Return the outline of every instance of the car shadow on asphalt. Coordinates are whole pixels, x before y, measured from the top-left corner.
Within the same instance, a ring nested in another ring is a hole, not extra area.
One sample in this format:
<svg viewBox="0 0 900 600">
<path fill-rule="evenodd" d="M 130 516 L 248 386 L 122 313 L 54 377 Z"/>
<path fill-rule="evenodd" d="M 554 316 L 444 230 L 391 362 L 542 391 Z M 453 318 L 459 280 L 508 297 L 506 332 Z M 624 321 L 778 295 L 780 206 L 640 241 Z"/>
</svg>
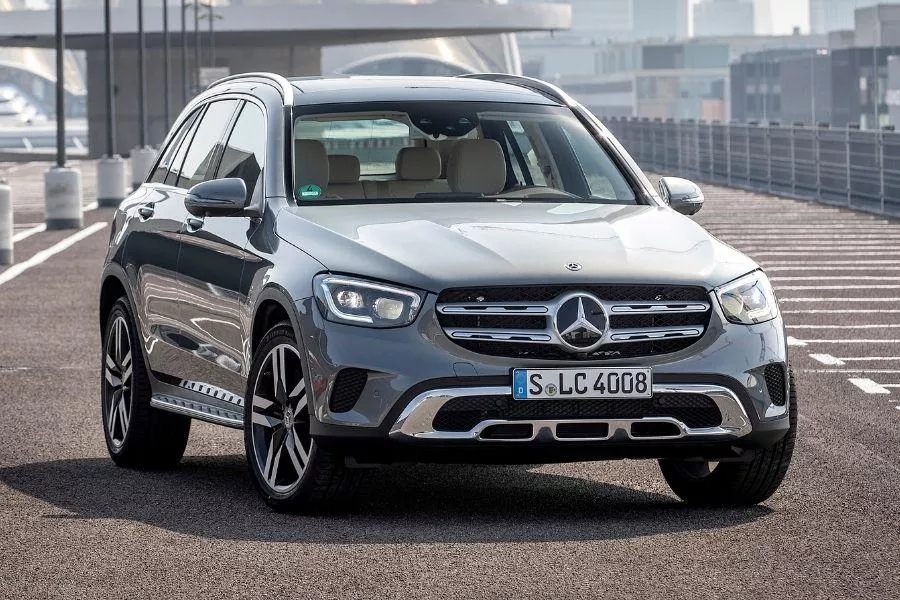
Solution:
<svg viewBox="0 0 900 600">
<path fill-rule="evenodd" d="M 698 509 L 685 507 L 672 497 L 589 480 L 539 472 L 523 466 L 393 465 L 371 474 L 355 507 L 338 514 L 310 516 L 275 513 L 266 507 L 253 491 L 243 456 L 185 457 L 178 469 L 168 472 L 140 472 L 118 468 L 107 458 L 78 459 L 41 462 L 0 469 L 0 481 L 14 489 L 48 503 L 62 512 L 44 514 L 44 518 L 120 519 L 144 523 L 175 532 L 208 538 L 321 543 L 386 543 L 556 541 L 630 538 L 673 532 L 717 529 L 747 524 L 772 513 L 765 505 L 741 509 Z"/>
</svg>

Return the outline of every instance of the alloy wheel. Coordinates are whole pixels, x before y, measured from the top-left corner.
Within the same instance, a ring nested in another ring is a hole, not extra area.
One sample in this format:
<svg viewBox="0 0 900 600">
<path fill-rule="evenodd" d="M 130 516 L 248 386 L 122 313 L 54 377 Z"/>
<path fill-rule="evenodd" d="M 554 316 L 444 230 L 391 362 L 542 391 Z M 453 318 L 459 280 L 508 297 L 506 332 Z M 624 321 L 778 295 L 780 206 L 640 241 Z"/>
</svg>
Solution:
<svg viewBox="0 0 900 600">
<path fill-rule="evenodd" d="M 280 494 L 289 492 L 299 484 L 309 460 L 313 445 L 309 430 L 309 416 L 300 353 L 290 344 L 280 344 L 271 349 L 263 361 L 254 386 L 251 410 L 251 437 L 254 456 L 259 472 L 269 488 Z"/>
<path fill-rule="evenodd" d="M 128 326 L 123 316 L 119 316 L 113 322 L 108 334 L 105 352 L 105 367 L 104 371 L 105 387 L 105 426 L 112 446 L 117 449 L 124 443 L 129 427 L 132 410 L 132 350 Z"/>
</svg>

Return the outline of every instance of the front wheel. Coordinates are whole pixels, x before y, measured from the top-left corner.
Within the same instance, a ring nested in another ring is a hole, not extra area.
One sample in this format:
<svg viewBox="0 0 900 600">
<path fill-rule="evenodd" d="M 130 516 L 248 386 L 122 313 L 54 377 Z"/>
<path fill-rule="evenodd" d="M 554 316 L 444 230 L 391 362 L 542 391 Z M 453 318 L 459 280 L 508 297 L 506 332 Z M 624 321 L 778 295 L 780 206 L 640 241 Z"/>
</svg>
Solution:
<svg viewBox="0 0 900 600">
<path fill-rule="evenodd" d="M 301 356 L 290 324 L 284 323 L 272 328 L 261 341 L 254 355 L 246 393 L 244 425 L 245 449 L 254 485 L 266 503 L 274 509 L 282 511 L 320 510 L 343 504 L 352 497 L 361 476 L 361 471 L 346 468 L 343 456 L 319 447 L 310 434 L 310 412 Z"/>
<path fill-rule="evenodd" d="M 796 439 L 797 403 L 793 374 L 789 375 L 789 430 L 781 440 L 771 447 L 757 452 L 750 462 L 730 462 L 716 463 L 668 459 L 659 461 L 662 473 L 673 492 L 688 504 L 723 506 L 747 506 L 763 502 L 771 496 L 782 482 L 790 463 Z"/>
</svg>

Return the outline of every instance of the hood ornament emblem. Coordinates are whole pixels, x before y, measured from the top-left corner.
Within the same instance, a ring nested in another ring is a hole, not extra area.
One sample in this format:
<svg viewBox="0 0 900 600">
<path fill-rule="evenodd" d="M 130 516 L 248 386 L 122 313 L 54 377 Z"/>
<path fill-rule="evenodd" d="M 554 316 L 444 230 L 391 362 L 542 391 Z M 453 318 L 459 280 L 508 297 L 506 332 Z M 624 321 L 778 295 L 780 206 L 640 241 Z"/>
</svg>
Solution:
<svg viewBox="0 0 900 600">
<path fill-rule="evenodd" d="M 570 262 L 565 265 L 565 268 L 571 271 L 579 271 L 582 269 L 582 265 L 580 263 L 574 262 Z"/>
</svg>

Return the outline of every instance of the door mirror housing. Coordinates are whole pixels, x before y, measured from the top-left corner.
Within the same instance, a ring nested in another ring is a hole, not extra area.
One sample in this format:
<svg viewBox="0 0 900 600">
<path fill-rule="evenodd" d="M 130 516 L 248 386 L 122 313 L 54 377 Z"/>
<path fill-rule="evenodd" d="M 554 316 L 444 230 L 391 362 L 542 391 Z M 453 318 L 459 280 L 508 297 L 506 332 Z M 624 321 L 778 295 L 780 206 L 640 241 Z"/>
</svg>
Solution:
<svg viewBox="0 0 900 600">
<path fill-rule="evenodd" d="M 671 177 L 664 177 L 659 180 L 658 186 L 659 192 L 663 200 L 673 209 L 682 214 L 690 216 L 699 212 L 703 205 L 704 201 L 704 196 L 699 187 L 694 183 L 686 179 Z"/>
<path fill-rule="evenodd" d="M 189 189 L 184 201 L 186 209 L 190 214 L 198 217 L 211 216 L 218 216 L 241 215 L 248 203 L 246 183 L 240 178 L 222 178 L 201 182 Z"/>
</svg>

